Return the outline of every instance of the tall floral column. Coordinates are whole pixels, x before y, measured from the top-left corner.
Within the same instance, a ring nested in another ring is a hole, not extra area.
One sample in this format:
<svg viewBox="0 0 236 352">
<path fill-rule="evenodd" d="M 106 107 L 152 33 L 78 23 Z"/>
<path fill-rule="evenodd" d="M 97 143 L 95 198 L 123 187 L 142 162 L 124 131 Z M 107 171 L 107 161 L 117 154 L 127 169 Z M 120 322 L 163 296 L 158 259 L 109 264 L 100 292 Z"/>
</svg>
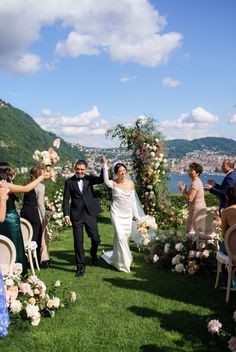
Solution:
<svg viewBox="0 0 236 352">
<path fill-rule="evenodd" d="M 125 127 L 124 125 L 120 124 L 107 131 L 107 136 L 118 137 L 121 142 L 121 146 L 126 146 L 131 152 L 135 177 L 135 184 L 143 207 L 146 214 L 156 216 L 159 202 L 166 196 L 166 184 L 165 165 L 167 161 L 165 157 L 165 148 L 164 141 L 157 124 L 153 119 L 145 116 L 140 116 L 135 122 L 134 127 Z"/>
</svg>

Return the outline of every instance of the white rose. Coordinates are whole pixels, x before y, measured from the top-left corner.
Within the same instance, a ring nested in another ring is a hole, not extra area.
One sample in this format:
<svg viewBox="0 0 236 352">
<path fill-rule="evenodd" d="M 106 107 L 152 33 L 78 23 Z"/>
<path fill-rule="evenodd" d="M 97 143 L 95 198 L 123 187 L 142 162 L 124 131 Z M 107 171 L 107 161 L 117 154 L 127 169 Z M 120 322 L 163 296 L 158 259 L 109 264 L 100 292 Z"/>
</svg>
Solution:
<svg viewBox="0 0 236 352">
<path fill-rule="evenodd" d="M 26 309 L 27 316 L 28 318 L 32 318 L 32 319 L 40 317 L 39 309 L 40 308 L 36 305 L 27 304 Z"/>
<path fill-rule="evenodd" d="M 180 263 L 181 257 L 178 253 L 176 256 L 172 258 L 172 265 L 175 265 Z"/>
<path fill-rule="evenodd" d="M 153 257 L 153 261 L 154 263 L 158 261 L 159 259 L 159 255 L 158 257 L 156 253 Z"/>
<path fill-rule="evenodd" d="M 175 270 L 180 273 L 180 272 L 184 272 L 184 265 L 181 263 L 175 265 Z"/>
<path fill-rule="evenodd" d="M 169 251 L 171 245 L 169 244 L 171 243 L 166 243 L 164 247 L 164 252 L 167 254 Z"/>
<path fill-rule="evenodd" d="M 183 248 L 184 247 L 182 243 L 178 243 L 175 245 L 175 249 L 178 251 L 181 251 Z"/>
<path fill-rule="evenodd" d="M 35 317 L 37 318 L 33 318 L 31 322 L 31 325 L 34 326 L 38 326 L 40 322 L 40 317 Z"/>
<path fill-rule="evenodd" d="M 16 300 L 12 302 L 10 306 L 10 309 L 13 314 L 16 314 L 20 312 L 22 308 L 22 303 L 18 300 Z"/>
<path fill-rule="evenodd" d="M 60 304 L 60 299 L 56 297 L 53 297 L 53 305 L 55 308 L 59 308 Z"/>
</svg>

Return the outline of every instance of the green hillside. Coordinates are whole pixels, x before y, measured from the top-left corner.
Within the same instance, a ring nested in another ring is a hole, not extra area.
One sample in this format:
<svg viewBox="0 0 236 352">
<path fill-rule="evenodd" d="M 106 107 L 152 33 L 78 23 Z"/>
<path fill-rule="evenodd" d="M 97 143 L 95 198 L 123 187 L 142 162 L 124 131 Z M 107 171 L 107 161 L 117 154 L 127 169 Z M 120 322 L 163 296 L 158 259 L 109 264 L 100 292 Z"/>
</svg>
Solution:
<svg viewBox="0 0 236 352">
<path fill-rule="evenodd" d="M 204 137 L 206 138 L 195 139 L 191 141 L 186 140 L 182 139 L 178 139 L 170 140 L 166 141 L 168 152 L 169 157 L 180 158 L 187 154 L 187 153 L 199 150 L 199 151 L 208 150 L 215 151 L 221 154 L 232 155 L 236 155 L 236 141 L 231 139 L 218 137 Z"/>
<path fill-rule="evenodd" d="M 31 166 L 34 162 L 32 158 L 33 152 L 38 149 L 39 151 L 46 150 L 50 147 L 57 136 L 53 133 L 43 130 L 33 119 L 33 118 L 24 112 L 0 100 L 0 160 L 8 162 L 15 166 Z M 83 153 L 76 147 L 75 147 L 61 139 L 61 145 L 58 153 L 62 162 L 69 160 L 73 161 L 83 157 Z"/>
</svg>

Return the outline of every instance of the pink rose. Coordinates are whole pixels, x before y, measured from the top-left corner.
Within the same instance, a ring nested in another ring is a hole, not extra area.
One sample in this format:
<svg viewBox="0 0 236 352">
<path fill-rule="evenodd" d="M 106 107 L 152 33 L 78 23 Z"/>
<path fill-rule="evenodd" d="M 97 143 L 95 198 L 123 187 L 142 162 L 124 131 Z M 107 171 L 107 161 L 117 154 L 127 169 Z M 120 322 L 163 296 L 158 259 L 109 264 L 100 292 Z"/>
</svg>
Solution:
<svg viewBox="0 0 236 352">
<path fill-rule="evenodd" d="M 219 320 L 213 319 L 215 320 L 211 320 L 208 324 L 208 331 L 213 334 L 215 333 L 218 334 L 220 333 L 220 329 L 222 328 L 222 325 Z"/>
</svg>

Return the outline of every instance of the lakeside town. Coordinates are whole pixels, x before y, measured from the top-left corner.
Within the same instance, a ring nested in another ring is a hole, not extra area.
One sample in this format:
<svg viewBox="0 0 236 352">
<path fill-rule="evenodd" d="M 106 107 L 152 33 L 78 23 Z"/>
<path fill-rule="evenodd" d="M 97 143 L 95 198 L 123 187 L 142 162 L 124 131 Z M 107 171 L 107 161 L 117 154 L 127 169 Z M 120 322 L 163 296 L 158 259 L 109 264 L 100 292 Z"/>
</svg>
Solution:
<svg viewBox="0 0 236 352">
<path fill-rule="evenodd" d="M 188 153 L 182 158 L 167 158 L 166 171 L 172 173 L 183 173 L 187 172 L 189 164 L 194 161 L 196 161 L 202 165 L 205 173 L 212 173 L 216 174 L 221 172 L 221 165 L 224 159 L 228 158 L 236 162 L 236 155 L 219 154 L 219 152 L 208 150 L 201 151 L 197 150 L 196 151 Z M 78 149 L 83 153 L 88 163 L 88 168 L 91 173 L 96 174 L 100 174 L 100 161 L 102 156 L 105 155 L 111 164 L 118 160 L 125 162 L 129 171 L 132 169 L 132 164 L 131 153 L 125 148 L 100 148 L 84 147 L 80 145 L 76 145 Z M 66 164 L 62 165 L 55 166 L 56 172 L 60 174 L 64 177 L 70 177 L 73 173 L 73 162 L 67 162 Z M 17 169 L 17 172 L 22 173 L 28 172 L 28 167 L 21 167 Z"/>
</svg>

